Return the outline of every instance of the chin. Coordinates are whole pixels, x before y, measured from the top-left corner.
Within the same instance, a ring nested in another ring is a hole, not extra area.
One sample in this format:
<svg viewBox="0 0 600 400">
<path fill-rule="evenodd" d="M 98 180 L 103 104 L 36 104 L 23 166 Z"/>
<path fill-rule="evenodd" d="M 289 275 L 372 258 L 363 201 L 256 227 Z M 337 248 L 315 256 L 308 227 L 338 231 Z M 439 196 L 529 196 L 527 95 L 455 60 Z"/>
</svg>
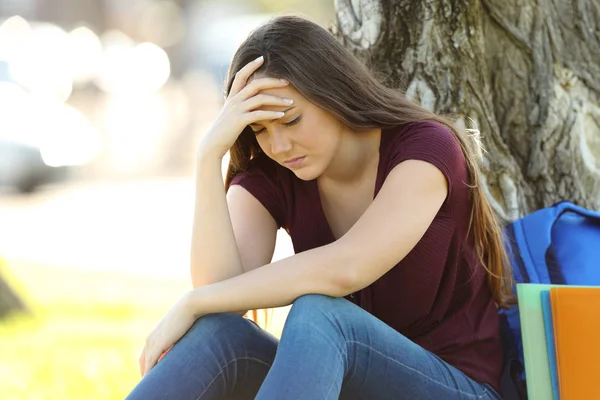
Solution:
<svg viewBox="0 0 600 400">
<path fill-rule="evenodd" d="M 304 167 L 296 170 L 292 170 L 292 171 L 296 176 L 298 178 L 304 181 L 310 181 L 315 179 L 322 174 L 320 174 L 320 173 L 311 168 Z"/>
</svg>

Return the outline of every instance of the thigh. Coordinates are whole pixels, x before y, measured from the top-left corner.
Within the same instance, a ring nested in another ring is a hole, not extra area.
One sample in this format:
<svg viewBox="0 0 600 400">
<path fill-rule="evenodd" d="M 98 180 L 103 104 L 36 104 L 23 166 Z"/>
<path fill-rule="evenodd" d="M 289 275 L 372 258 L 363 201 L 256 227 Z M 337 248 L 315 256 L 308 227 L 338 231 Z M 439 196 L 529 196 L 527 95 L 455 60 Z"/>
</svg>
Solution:
<svg viewBox="0 0 600 400">
<path fill-rule="evenodd" d="M 474 381 L 459 370 L 410 340 L 371 314 L 345 299 L 311 295 L 301 300 L 301 306 L 315 323 L 331 324 L 341 329 L 346 351 L 346 371 L 342 385 L 341 399 L 395 399 L 496 399 L 500 398 L 491 387 Z"/>
<path fill-rule="evenodd" d="M 253 399 L 273 362 L 278 344 L 277 339 L 249 320 L 231 313 L 210 314 L 198 319 L 189 330 L 166 355 L 140 382 L 127 399 L 211 399 L 232 396 L 237 399 Z"/>
</svg>

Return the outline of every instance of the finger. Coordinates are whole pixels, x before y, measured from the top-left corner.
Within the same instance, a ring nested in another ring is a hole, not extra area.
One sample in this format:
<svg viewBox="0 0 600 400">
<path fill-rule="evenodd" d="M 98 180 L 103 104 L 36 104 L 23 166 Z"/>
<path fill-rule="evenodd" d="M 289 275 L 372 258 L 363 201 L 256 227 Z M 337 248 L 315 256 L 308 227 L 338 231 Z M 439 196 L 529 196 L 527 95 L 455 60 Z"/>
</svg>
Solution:
<svg viewBox="0 0 600 400">
<path fill-rule="evenodd" d="M 142 378 L 145 374 L 145 349 L 144 349 L 141 354 L 139 358 L 139 365 L 140 371 Z"/>
<path fill-rule="evenodd" d="M 251 97 L 256 95 L 260 91 L 269 89 L 285 87 L 285 86 L 290 85 L 288 81 L 283 79 L 273 78 L 265 77 L 267 78 L 259 78 L 254 80 L 248 84 L 236 95 L 245 100 Z"/>
<path fill-rule="evenodd" d="M 284 112 L 276 111 L 256 110 L 245 114 L 245 125 L 249 125 L 255 123 L 259 121 L 273 120 L 278 119 L 284 116 L 285 114 Z"/>
<path fill-rule="evenodd" d="M 158 357 L 157 353 L 153 351 L 146 354 L 145 371 L 145 375 L 147 375 L 156 364 Z"/>
<path fill-rule="evenodd" d="M 263 106 L 288 106 L 292 104 L 293 100 L 277 96 L 262 94 L 258 94 L 250 98 L 244 102 L 243 107 L 244 111 L 248 111 L 255 110 Z"/>
<path fill-rule="evenodd" d="M 172 346 L 170 347 L 162 353 L 158 359 L 157 363 L 161 361 L 167 354 L 171 349 L 174 346 Z"/>
<path fill-rule="evenodd" d="M 247 64 L 235 74 L 234 80 L 230 91 L 229 96 L 233 96 L 237 94 L 246 84 L 249 77 L 262 65 L 265 57 L 261 56 Z"/>
</svg>

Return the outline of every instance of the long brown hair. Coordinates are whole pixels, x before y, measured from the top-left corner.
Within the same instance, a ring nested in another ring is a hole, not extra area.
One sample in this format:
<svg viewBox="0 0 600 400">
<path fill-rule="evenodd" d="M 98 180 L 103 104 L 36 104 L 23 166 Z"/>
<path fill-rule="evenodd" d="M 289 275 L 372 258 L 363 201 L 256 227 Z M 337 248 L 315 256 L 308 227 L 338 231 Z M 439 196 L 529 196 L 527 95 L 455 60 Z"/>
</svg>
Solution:
<svg viewBox="0 0 600 400">
<path fill-rule="evenodd" d="M 286 79 L 309 101 L 332 114 L 349 127 L 356 130 L 379 128 L 391 128 L 408 123 L 422 121 L 437 121 L 448 127 L 455 135 L 463 151 L 469 174 L 472 206 L 469 230 L 475 245 L 478 257 L 488 274 L 488 282 L 497 306 L 505 308 L 514 302 L 513 285 L 511 270 L 503 245 L 500 225 L 482 189 L 472 146 L 467 141 L 450 120 L 437 115 L 408 100 L 400 91 L 385 86 L 376 79 L 365 66 L 330 33 L 318 25 L 302 18 L 291 16 L 283 16 L 274 19 L 256 30 L 241 44 L 232 61 L 227 82 L 226 93 L 230 91 L 235 75 L 243 66 L 262 55 L 265 61 L 258 72 L 270 77 Z M 226 177 L 226 188 L 230 185 L 232 178 L 237 174 L 247 170 L 250 159 L 261 151 L 253 132 L 247 126 L 230 150 L 230 159 Z"/>
</svg>

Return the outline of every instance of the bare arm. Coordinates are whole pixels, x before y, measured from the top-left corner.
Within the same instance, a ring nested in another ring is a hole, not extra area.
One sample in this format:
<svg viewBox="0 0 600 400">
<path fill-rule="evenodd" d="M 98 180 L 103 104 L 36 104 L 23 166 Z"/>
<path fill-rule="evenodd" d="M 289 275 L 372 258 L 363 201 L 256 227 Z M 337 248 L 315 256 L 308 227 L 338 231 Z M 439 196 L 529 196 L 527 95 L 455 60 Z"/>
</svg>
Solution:
<svg viewBox="0 0 600 400">
<path fill-rule="evenodd" d="M 447 182 L 441 171 L 432 165 L 421 161 L 409 160 L 399 164 L 391 171 L 377 197 L 353 227 L 340 239 L 330 244 L 300 253 L 283 260 L 268 264 L 237 276 L 198 288 L 186 293 L 162 320 L 148 338 L 140 362 L 143 375 L 155 365 L 160 355 L 182 337 L 198 317 L 219 312 L 233 312 L 247 308 L 254 309 L 276 307 L 290 304 L 299 297 L 306 294 L 322 294 L 334 297 L 341 297 L 367 286 L 381 277 L 408 254 L 427 230 L 444 201 L 448 192 Z M 389 224 L 390 220 L 403 222 Z"/>
<path fill-rule="evenodd" d="M 334 297 L 341 297 L 363 288 L 380 278 L 408 254 L 419 241 L 431 223 L 444 201 L 448 192 L 447 183 L 442 172 L 432 165 L 425 162 L 409 160 L 400 164 L 392 170 L 374 202 L 352 228 L 342 238 L 328 245 L 313 249 L 264 266 L 239 276 L 189 292 L 186 301 L 192 313 L 199 315 L 237 310 L 243 307 L 255 309 L 289 305 L 297 298 L 306 294 L 322 294 Z M 389 224 L 390 220 L 404 222 L 401 224 Z"/>
<path fill-rule="evenodd" d="M 195 288 L 230 278 L 243 273 L 242 263 L 236 243 L 225 195 L 223 183 L 220 158 L 203 156 L 198 161 L 197 168 L 194 212 L 190 260 L 191 276 L 193 287 Z"/>
<path fill-rule="evenodd" d="M 200 287 L 228 279 L 244 273 L 270 262 L 274 251 L 277 228 L 275 221 L 262 204 L 243 188 L 237 185 L 231 186 L 226 197 L 222 180 L 220 160 L 204 157 L 198 165 L 195 209 L 192 236 L 191 259 L 191 275 L 194 288 Z M 243 314 L 247 311 L 241 308 L 237 313 Z"/>
<path fill-rule="evenodd" d="M 278 227 L 274 219 L 264 206 L 254 197 L 241 186 L 234 185 L 229 188 L 227 196 L 227 200 L 231 217 L 231 221 L 237 246 L 240 256 L 244 273 L 262 266 L 271 262 L 274 252 Z M 247 307 L 236 313 L 243 316 L 247 311 Z"/>
<path fill-rule="evenodd" d="M 226 200 L 222 176 L 221 164 L 224 155 L 233 145 L 244 128 L 248 125 L 260 120 L 273 120 L 281 117 L 283 113 L 259 109 L 266 105 L 284 106 L 289 104 L 283 98 L 261 94 L 261 90 L 287 86 L 288 82 L 272 78 L 258 78 L 247 84 L 248 77 L 263 63 L 263 59 L 259 58 L 244 67 L 237 73 L 227 100 L 212 126 L 203 137 L 199 150 L 197 166 L 195 202 L 190 259 L 191 276 L 193 287 L 197 288 L 234 277 L 258 266 L 269 262 L 272 256 L 275 240 L 276 226 L 271 216 L 252 196 L 238 188 L 230 191 L 230 196 Z M 248 226 L 256 230 L 252 235 Z"/>
</svg>

